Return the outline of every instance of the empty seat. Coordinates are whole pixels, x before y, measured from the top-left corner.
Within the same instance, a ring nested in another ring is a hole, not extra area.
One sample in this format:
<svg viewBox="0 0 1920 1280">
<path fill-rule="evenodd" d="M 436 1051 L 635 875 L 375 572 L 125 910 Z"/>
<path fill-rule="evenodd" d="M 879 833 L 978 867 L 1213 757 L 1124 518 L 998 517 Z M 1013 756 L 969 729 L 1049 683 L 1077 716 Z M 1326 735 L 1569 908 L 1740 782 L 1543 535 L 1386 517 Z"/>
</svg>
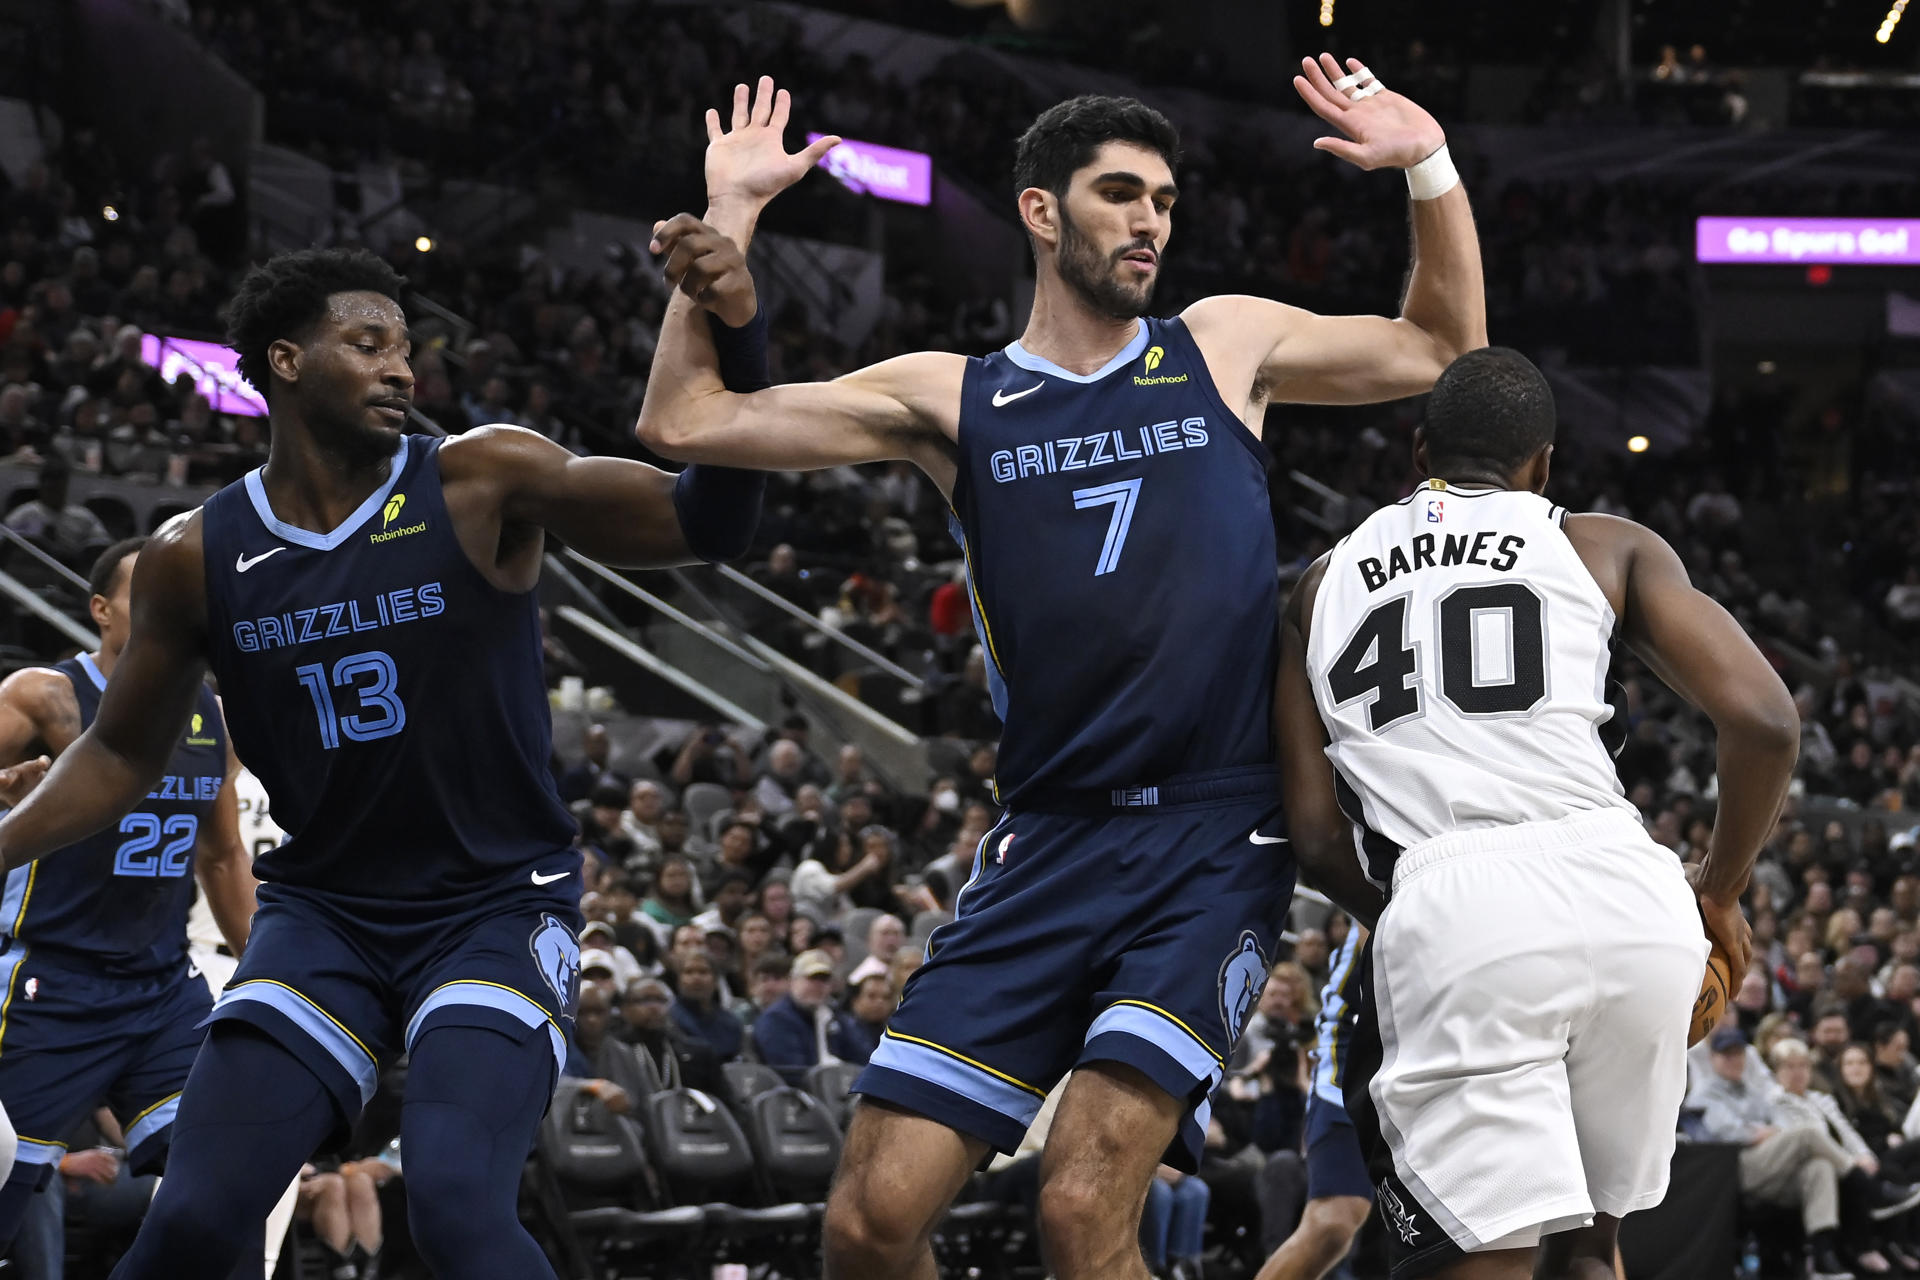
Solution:
<svg viewBox="0 0 1920 1280">
<path fill-rule="evenodd" d="M 758 1094 L 746 1104 L 745 1127 L 765 1181 L 775 1200 L 817 1202 L 826 1198 L 841 1151 L 841 1136 L 837 1114 L 822 1101 L 800 1090 L 785 1086 Z"/>
<path fill-rule="evenodd" d="M 779 1074 L 772 1068 L 757 1062 L 735 1061 L 723 1064 L 722 1071 L 742 1112 L 758 1096 L 787 1086 Z"/>
<path fill-rule="evenodd" d="M 707 1216 L 695 1207 L 665 1208 L 656 1205 L 641 1126 L 626 1117 L 613 1115 L 597 1100 L 581 1092 L 579 1080 L 563 1079 L 536 1138 L 536 1155 L 552 1186 L 563 1220 L 552 1224 L 585 1251 L 599 1257 L 645 1243 L 657 1252 L 664 1243 L 689 1251 L 707 1230 Z"/>
<path fill-rule="evenodd" d="M 805 1077 L 807 1090 L 831 1108 L 841 1128 L 845 1129 L 850 1120 L 852 1103 L 850 1088 L 863 1068 L 862 1064 L 841 1062 L 821 1063 L 809 1069 Z"/>
</svg>

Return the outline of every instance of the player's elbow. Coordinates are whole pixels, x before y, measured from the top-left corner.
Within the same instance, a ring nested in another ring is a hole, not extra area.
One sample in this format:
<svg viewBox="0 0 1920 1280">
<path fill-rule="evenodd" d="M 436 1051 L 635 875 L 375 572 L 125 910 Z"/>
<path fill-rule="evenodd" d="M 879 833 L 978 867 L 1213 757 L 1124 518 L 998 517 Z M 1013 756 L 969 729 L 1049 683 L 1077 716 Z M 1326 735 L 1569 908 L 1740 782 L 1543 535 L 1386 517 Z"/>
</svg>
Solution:
<svg viewBox="0 0 1920 1280">
<path fill-rule="evenodd" d="M 636 423 L 635 434 L 638 441 L 643 447 L 664 458 L 683 461 L 680 451 L 687 447 L 689 434 L 685 428 L 686 415 L 655 409 L 650 402 L 643 407 Z"/>
<path fill-rule="evenodd" d="M 1717 720 L 1716 728 L 1721 734 L 1735 736 L 1750 750 L 1790 760 L 1797 756 L 1800 738 L 1800 721 L 1796 705 L 1776 679 L 1772 688 L 1761 690 L 1735 707 L 1726 709 Z"/>
</svg>

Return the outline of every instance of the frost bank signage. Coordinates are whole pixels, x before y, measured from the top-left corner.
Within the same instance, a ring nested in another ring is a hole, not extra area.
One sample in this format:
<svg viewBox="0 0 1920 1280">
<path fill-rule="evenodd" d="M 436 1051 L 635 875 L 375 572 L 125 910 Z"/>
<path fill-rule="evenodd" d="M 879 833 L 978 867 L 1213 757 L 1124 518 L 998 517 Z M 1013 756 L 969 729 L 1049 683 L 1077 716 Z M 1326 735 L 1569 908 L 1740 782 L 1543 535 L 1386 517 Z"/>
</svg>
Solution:
<svg viewBox="0 0 1920 1280">
<path fill-rule="evenodd" d="M 1778 218 L 1750 217 L 1704 217 L 1697 219 L 1696 254 L 1700 263 L 1793 263 L 1818 264 L 1920 265 L 1920 219 Z"/>
<path fill-rule="evenodd" d="M 931 203 L 932 160 L 926 154 L 848 139 L 829 152 L 820 162 L 835 178 L 852 190 L 888 200 L 924 206 Z M 810 132 L 809 144 L 825 135 Z"/>
</svg>

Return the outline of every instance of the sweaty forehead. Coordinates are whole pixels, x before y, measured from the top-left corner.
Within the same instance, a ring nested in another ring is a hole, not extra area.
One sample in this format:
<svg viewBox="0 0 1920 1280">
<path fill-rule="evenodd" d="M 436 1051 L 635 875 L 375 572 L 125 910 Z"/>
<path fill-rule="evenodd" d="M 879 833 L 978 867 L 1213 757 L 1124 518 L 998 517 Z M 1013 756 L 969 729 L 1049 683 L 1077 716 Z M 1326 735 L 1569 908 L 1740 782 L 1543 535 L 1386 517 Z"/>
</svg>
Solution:
<svg viewBox="0 0 1920 1280">
<path fill-rule="evenodd" d="M 335 293 L 328 296 L 327 315 L 329 326 L 342 332 L 359 329 L 372 328 L 403 334 L 406 328 L 406 316 L 398 303 L 383 294 L 371 291 L 359 290 Z"/>
</svg>

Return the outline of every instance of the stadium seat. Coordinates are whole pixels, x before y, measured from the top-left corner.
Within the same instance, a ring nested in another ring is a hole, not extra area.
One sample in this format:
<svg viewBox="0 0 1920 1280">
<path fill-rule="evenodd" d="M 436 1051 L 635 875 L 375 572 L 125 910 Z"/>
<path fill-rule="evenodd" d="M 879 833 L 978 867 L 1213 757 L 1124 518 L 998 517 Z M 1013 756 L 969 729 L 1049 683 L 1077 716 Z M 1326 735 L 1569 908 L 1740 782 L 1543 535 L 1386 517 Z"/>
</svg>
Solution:
<svg viewBox="0 0 1920 1280">
<path fill-rule="evenodd" d="M 850 1121 L 852 1103 L 849 1089 L 864 1066 L 858 1063 L 833 1062 L 820 1064 L 809 1069 L 805 1077 L 807 1091 L 831 1108 L 843 1131 Z"/>
<path fill-rule="evenodd" d="M 826 1198 L 841 1149 L 841 1135 L 835 1111 L 810 1094 L 789 1086 L 760 1093 L 745 1104 L 745 1127 L 763 1178 L 775 1200 L 821 1202 Z"/>
<path fill-rule="evenodd" d="M 690 830 L 703 833 L 709 832 L 711 823 L 716 815 L 732 808 L 732 797 L 727 788 L 713 783 L 694 782 L 687 787 L 681 801 L 682 807 L 688 817 Z"/>
<path fill-rule="evenodd" d="M 550 1201 L 557 1201 L 558 1220 L 551 1224 L 573 1250 L 604 1262 L 616 1254 L 645 1245 L 650 1266 L 692 1265 L 695 1248 L 708 1226 L 707 1215 L 695 1207 L 658 1207 L 640 1125 L 625 1117 L 616 1116 L 580 1091 L 580 1080 L 563 1080 L 537 1136 L 536 1157 L 549 1182 Z"/>
<path fill-rule="evenodd" d="M 743 1108 L 754 1099 L 763 1094 L 785 1087 L 784 1081 L 774 1069 L 758 1062 L 735 1061 L 724 1064 L 722 1070 L 738 1104 Z"/>
</svg>

